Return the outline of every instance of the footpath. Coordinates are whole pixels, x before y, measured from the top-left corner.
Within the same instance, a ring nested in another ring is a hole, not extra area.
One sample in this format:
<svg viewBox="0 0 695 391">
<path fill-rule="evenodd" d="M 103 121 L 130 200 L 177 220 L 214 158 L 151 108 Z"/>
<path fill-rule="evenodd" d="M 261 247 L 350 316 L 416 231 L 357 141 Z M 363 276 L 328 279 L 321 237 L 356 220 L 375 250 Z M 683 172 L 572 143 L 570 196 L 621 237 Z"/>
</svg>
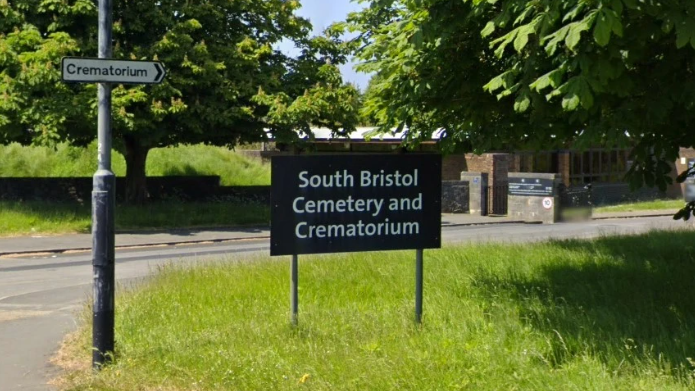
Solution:
<svg viewBox="0 0 695 391">
<path fill-rule="evenodd" d="M 221 242 L 241 240 L 268 239 L 270 234 L 269 227 L 249 227 L 182 229 L 155 231 L 129 231 L 116 233 L 116 248 L 135 248 L 139 247 Z M 92 246 L 92 239 L 91 234 L 68 234 L 55 236 L 43 235 L 22 236 L 14 237 L 0 237 L 0 256 L 42 253 L 60 253 L 90 251 Z M 477 225 L 522 223 L 524 222 L 507 217 L 481 216 L 472 216 L 468 214 L 442 214 L 442 227 Z M 668 210 L 628 212 L 620 212 L 593 214 L 592 219 L 628 218 L 656 216 L 672 216 L 677 210 Z"/>
</svg>

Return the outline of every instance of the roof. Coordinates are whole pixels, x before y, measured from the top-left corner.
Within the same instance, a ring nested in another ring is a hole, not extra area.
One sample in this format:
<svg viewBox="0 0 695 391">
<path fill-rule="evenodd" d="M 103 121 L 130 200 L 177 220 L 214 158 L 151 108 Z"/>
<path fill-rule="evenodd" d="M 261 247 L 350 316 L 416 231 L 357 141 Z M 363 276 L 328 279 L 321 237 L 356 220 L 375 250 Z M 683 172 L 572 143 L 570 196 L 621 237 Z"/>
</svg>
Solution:
<svg viewBox="0 0 695 391">
<path fill-rule="evenodd" d="M 342 136 L 334 137 L 332 134 L 332 130 L 327 128 L 312 128 L 312 133 L 313 131 L 315 141 L 363 141 L 380 142 L 378 141 L 392 142 L 396 141 L 401 142 L 405 136 L 406 130 L 396 133 L 380 134 L 370 137 L 369 133 L 374 131 L 376 127 L 359 127 L 347 136 Z M 441 138 L 443 131 L 438 131 L 430 138 L 433 140 L 437 140 Z"/>
</svg>

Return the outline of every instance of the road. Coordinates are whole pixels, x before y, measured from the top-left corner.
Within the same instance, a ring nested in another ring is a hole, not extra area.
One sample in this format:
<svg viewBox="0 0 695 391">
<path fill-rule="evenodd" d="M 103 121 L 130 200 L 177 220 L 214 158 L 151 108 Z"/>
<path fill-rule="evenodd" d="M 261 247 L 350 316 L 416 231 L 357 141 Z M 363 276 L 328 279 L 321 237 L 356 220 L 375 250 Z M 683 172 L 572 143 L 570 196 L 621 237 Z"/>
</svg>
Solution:
<svg viewBox="0 0 695 391">
<path fill-rule="evenodd" d="M 58 372 L 49 363 L 49 359 L 58 347 L 60 341 L 65 334 L 76 328 L 76 314 L 88 299 L 91 288 L 91 257 L 89 252 L 16 258 L 0 258 L 0 384 L 3 391 L 28 390 L 46 391 L 52 389 L 45 383 Z M 442 231 L 444 242 L 498 241 L 507 242 L 523 242 L 577 237 L 586 238 L 622 233 L 638 233 L 653 229 L 672 229 L 692 226 L 681 221 L 674 221 L 669 217 L 596 220 L 581 223 L 546 225 L 534 224 L 506 224 L 444 227 Z M 169 262 L 184 263 L 203 262 L 222 259 L 230 260 L 257 254 L 267 254 L 269 248 L 267 240 L 240 240 L 224 243 L 142 248 L 117 251 L 116 277 L 122 285 L 137 281 L 149 275 L 161 265 Z"/>
</svg>

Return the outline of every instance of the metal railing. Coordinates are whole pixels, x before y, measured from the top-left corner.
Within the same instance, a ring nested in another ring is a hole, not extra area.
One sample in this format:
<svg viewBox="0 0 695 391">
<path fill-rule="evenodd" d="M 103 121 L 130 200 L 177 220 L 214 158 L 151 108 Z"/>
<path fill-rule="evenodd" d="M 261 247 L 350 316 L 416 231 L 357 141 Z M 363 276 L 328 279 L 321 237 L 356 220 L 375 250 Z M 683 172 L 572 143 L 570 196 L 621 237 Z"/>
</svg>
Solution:
<svg viewBox="0 0 695 391">
<path fill-rule="evenodd" d="M 487 187 L 485 197 L 487 201 L 486 204 L 486 215 L 507 215 L 508 211 L 508 191 L 509 187 L 508 183 L 504 182 Z"/>
</svg>

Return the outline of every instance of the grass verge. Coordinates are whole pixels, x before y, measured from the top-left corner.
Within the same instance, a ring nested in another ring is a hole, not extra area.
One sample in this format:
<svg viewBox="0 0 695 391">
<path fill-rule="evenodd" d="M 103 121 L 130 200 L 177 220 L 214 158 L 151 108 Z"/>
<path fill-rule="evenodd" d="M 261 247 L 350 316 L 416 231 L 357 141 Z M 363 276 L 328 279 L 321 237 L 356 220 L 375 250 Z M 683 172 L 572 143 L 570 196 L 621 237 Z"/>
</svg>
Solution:
<svg viewBox="0 0 695 391">
<path fill-rule="evenodd" d="M 681 209 L 686 203 L 682 200 L 663 199 L 661 200 L 644 201 L 640 202 L 626 203 L 615 205 L 601 206 L 594 208 L 593 213 L 599 213 L 624 212 L 655 210 L 662 210 Z"/>
<path fill-rule="evenodd" d="M 268 206 L 254 203 L 212 202 L 177 202 L 171 201 L 138 206 L 120 205 L 116 207 L 116 219 L 115 224 L 117 230 L 156 229 L 166 229 L 208 227 L 222 227 L 248 225 L 269 225 L 270 215 Z M 88 233 L 91 229 L 91 206 L 73 203 L 23 202 L 0 201 L 0 236 L 8 236 L 34 234 Z"/>
<path fill-rule="evenodd" d="M 413 252 L 368 253 L 300 258 L 300 324 L 296 329 L 288 325 L 288 262 L 223 263 L 186 268 L 174 266 L 165 267 L 146 285 L 118 296 L 116 314 L 117 361 L 94 376 L 89 367 L 90 354 L 89 314 L 77 337 L 65 346 L 62 353 L 82 364 L 59 382 L 62 390 L 451 390 L 692 390 L 695 384 L 692 358 L 695 346 L 695 297 L 692 293 L 692 276 L 695 272 L 695 233 L 690 231 L 657 232 L 631 237 L 607 237 L 591 241 L 575 240 L 523 245 L 488 244 L 459 246 L 425 252 L 424 325 L 420 328 L 413 326 Z"/>
</svg>

